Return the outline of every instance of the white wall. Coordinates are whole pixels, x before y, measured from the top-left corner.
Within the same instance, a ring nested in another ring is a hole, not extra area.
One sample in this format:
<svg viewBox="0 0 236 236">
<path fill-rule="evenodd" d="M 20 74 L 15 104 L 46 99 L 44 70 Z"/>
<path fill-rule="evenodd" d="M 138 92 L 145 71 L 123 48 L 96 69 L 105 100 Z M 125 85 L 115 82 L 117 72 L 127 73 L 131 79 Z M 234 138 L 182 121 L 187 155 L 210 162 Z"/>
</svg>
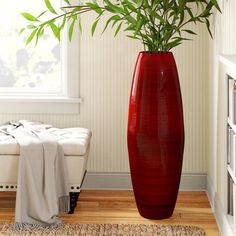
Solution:
<svg viewBox="0 0 236 236">
<path fill-rule="evenodd" d="M 90 35 L 90 29 L 88 25 L 92 17 L 87 17 L 83 19 L 83 33 L 81 41 L 81 46 L 80 65 L 78 68 L 80 71 L 80 93 L 84 101 L 81 106 L 80 115 L 61 115 L 45 114 L 37 115 L 33 114 L 25 115 L 16 114 L 11 115 L 5 114 L 0 114 L 0 124 L 9 120 L 28 119 L 37 120 L 50 123 L 59 127 L 84 126 L 92 130 L 93 134 L 88 170 L 100 172 L 129 172 L 126 140 L 127 110 L 131 80 L 134 66 L 138 51 L 143 49 L 139 43 L 126 38 L 121 34 L 113 39 L 113 33 L 107 32 L 100 36 L 99 28 L 92 39 Z M 174 52 L 178 66 L 183 98 L 186 139 L 183 171 L 189 173 L 206 173 L 206 150 L 207 136 L 206 132 L 207 122 L 207 105 L 206 101 L 207 93 L 207 45 L 208 37 L 205 28 L 199 26 L 197 29 L 198 34 L 193 41 L 187 41 Z"/>
<path fill-rule="evenodd" d="M 208 131 L 207 157 L 208 189 L 208 193 L 215 212 L 218 223 L 220 227 L 221 233 L 222 236 L 236 235 L 231 232 L 226 215 L 226 200 L 227 196 L 226 191 L 227 187 L 226 180 L 226 158 L 227 153 L 226 148 L 226 121 L 227 117 L 226 98 L 226 79 L 222 70 L 222 66 L 219 62 L 219 55 L 224 54 L 236 54 L 236 0 L 219 0 L 220 5 L 222 10 L 222 14 L 216 13 L 213 20 L 214 24 L 214 41 L 209 43 L 209 68 L 208 75 L 209 73 L 208 88 L 208 126 L 207 124 Z"/>
<path fill-rule="evenodd" d="M 210 180 L 214 185 L 214 187 L 219 194 L 223 201 L 223 195 L 224 185 L 223 180 L 220 174 L 222 172 L 221 168 L 225 160 L 226 146 L 225 121 L 226 102 L 225 99 L 225 79 L 222 74 L 223 72 L 220 64 L 219 63 L 219 55 L 224 54 L 236 54 L 236 24 L 235 26 L 236 18 L 236 0 L 219 0 L 223 14 L 216 13 L 214 17 L 214 32 L 215 34 L 213 43 L 209 44 L 209 82 L 208 87 L 209 109 L 208 115 L 209 119 L 208 128 L 209 133 L 208 140 L 209 140 L 208 147 L 208 172 Z"/>
</svg>

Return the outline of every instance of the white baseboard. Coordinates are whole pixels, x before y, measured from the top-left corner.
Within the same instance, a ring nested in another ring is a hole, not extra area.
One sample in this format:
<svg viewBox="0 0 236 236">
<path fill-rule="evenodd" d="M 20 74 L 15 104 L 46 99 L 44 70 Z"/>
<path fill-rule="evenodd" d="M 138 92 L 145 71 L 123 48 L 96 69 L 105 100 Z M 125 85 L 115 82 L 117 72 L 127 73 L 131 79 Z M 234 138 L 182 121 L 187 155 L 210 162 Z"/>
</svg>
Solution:
<svg viewBox="0 0 236 236">
<path fill-rule="evenodd" d="M 207 177 L 207 188 L 206 192 L 214 214 L 216 219 L 217 224 L 221 234 L 221 236 L 232 236 L 236 235 L 236 231 L 235 227 L 232 227 L 232 225 L 230 222 L 231 220 L 226 214 L 222 204 L 216 192 L 213 184 L 209 177 L 208 179 Z"/>
<path fill-rule="evenodd" d="M 132 189 L 132 185 L 130 175 L 130 173 L 126 172 L 87 172 L 82 188 L 85 189 Z M 183 173 L 181 178 L 180 189 L 180 190 L 185 191 L 205 191 L 206 189 L 206 174 L 204 173 Z"/>
<path fill-rule="evenodd" d="M 125 172 L 87 172 L 85 177 L 84 182 L 82 186 L 82 189 L 124 189 L 132 189 L 130 174 Z"/>
<path fill-rule="evenodd" d="M 214 214 L 216 219 L 221 235 L 222 236 L 235 236 L 236 234 L 235 234 L 236 232 L 235 231 L 231 226 L 229 218 L 226 215 L 224 209 L 216 193 L 215 196 L 214 207 L 215 205 Z"/>
</svg>

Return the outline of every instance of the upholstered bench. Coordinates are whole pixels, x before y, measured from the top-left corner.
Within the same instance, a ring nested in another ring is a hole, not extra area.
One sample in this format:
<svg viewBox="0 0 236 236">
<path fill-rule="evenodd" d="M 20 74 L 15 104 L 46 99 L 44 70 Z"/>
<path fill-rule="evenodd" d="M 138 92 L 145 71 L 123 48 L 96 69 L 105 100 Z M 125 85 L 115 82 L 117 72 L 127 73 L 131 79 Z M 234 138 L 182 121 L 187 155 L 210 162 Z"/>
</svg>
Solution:
<svg viewBox="0 0 236 236">
<path fill-rule="evenodd" d="M 89 151 L 91 133 L 88 129 L 84 128 L 67 128 L 63 129 L 53 128 L 49 128 L 48 131 L 53 135 L 54 135 L 58 142 L 62 146 L 66 160 L 68 168 L 69 181 L 70 193 L 70 212 L 68 213 L 73 213 L 80 193 L 83 180 L 85 176 L 86 171 L 86 167 Z M 17 187 L 18 165 L 20 147 L 16 141 L 13 137 L 0 132 L 0 191 L 16 191 Z"/>
</svg>

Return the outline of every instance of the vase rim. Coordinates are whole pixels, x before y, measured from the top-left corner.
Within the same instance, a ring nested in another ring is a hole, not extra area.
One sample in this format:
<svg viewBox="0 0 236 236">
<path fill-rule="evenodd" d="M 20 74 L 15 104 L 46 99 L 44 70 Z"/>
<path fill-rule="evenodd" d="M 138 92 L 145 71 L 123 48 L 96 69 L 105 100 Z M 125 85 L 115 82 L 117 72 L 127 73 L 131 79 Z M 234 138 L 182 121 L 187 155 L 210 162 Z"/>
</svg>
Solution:
<svg viewBox="0 0 236 236">
<path fill-rule="evenodd" d="M 141 51 L 138 53 L 143 54 L 174 54 L 172 52 L 168 51 Z"/>
</svg>

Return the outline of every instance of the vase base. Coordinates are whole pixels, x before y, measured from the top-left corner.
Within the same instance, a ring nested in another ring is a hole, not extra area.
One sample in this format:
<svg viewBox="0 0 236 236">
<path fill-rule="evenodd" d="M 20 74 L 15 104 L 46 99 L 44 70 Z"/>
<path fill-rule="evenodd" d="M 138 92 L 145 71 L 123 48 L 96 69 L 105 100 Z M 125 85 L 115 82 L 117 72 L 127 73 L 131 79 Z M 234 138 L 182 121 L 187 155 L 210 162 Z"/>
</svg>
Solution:
<svg viewBox="0 0 236 236">
<path fill-rule="evenodd" d="M 172 216 L 174 210 L 174 206 L 169 205 L 165 206 L 151 206 L 139 204 L 137 204 L 137 207 L 139 212 L 142 217 L 149 219 L 156 219 L 156 220 L 160 219 L 164 219 L 168 218 Z"/>
</svg>

